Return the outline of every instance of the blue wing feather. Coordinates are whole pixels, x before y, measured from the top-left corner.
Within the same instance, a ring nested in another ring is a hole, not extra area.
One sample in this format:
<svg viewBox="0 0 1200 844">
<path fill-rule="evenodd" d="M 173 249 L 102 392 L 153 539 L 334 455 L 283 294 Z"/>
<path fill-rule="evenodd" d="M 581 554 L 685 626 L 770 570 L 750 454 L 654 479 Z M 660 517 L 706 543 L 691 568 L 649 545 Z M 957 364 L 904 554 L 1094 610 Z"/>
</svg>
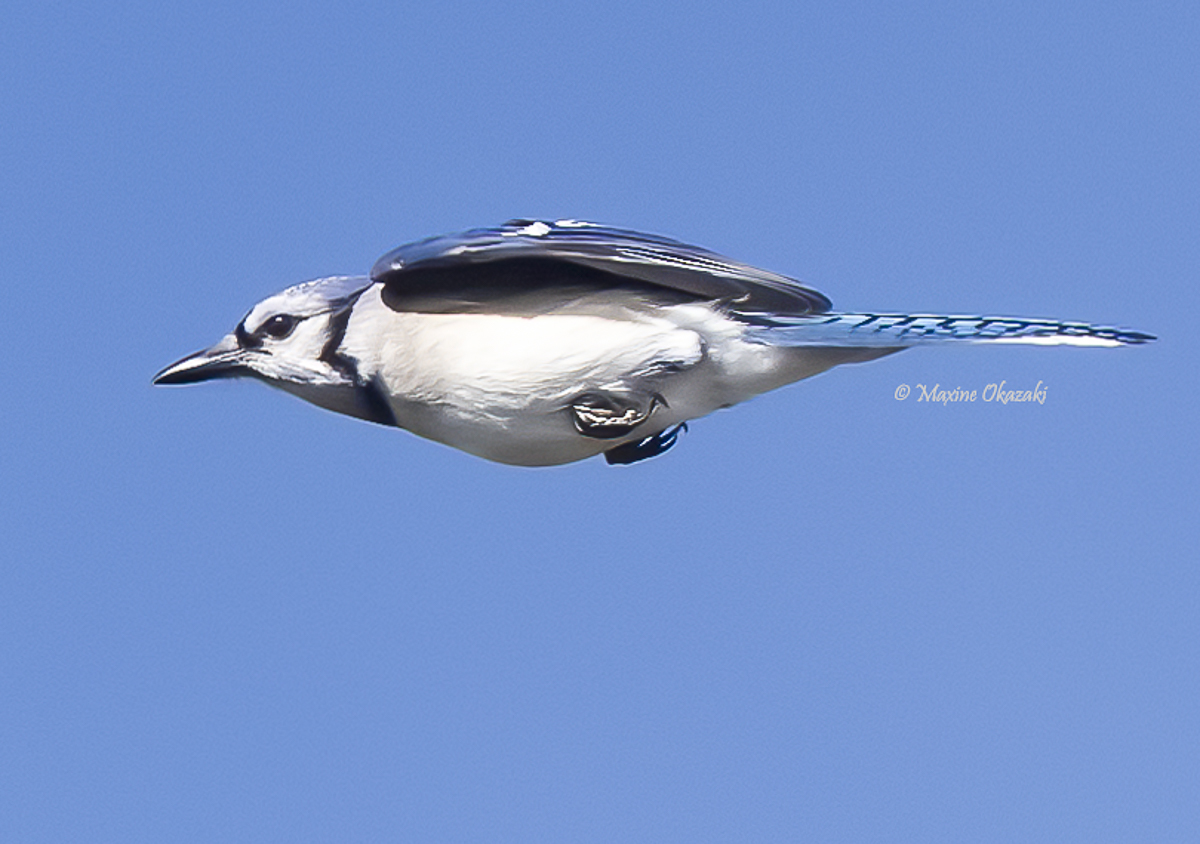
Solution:
<svg viewBox="0 0 1200 844">
<path fill-rule="evenodd" d="M 515 259 L 538 259 L 568 263 L 704 298 L 725 301 L 733 312 L 750 316 L 772 314 L 797 316 L 827 312 L 832 305 L 824 295 L 790 278 L 737 262 L 708 250 L 660 236 L 583 222 L 513 220 L 498 228 L 484 228 L 430 238 L 399 247 L 380 258 L 371 271 L 372 278 L 402 292 L 406 274 L 425 269 L 460 268 L 466 280 L 473 265 Z"/>
</svg>

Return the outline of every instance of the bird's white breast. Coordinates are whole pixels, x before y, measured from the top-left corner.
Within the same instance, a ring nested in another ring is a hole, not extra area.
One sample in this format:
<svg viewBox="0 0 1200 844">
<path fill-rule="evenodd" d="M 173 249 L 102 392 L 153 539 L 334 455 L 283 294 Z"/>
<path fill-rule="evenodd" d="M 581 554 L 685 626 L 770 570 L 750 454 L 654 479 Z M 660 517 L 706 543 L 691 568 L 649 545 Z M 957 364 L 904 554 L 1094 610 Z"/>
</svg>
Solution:
<svg viewBox="0 0 1200 844">
<path fill-rule="evenodd" d="M 572 313 L 555 313 L 527 316 L 487 313 L 418 313 L 393 311 L 382 303 L 378 288 L 367 291 L 356 307 L 346 334 L 345 352 L 358 360 L 360 374 L 378 379 L 390 398 L 398 423 L 414 432 L 502 462 L 565 462 L 600 452 L 614 443 L 580 436 L 566 411 L 571 399 L 584 391 L 627 388 L 665 362 L 687 369 L 701 360 L 705 349 L 699 333 L 661 316 L 630 311 L 619 316 Z"/>
</svg>

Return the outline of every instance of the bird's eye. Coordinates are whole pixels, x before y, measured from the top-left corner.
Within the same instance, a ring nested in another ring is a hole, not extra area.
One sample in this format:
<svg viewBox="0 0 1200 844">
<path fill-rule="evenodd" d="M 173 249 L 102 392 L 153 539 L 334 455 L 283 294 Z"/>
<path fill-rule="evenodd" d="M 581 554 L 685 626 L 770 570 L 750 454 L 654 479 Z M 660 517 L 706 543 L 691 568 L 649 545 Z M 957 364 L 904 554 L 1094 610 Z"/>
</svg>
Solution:
<svg viewBox="0 0 1200 844">
<path fill-rule="evenodd" d="M 260 329 L 260 332 L 277 339 L 281 339 L 287 337 L 293 330 L 298 321 L 294 316 L 286 314 L 279 314 L 273 316 L 264 323 Z"/>
</svg>

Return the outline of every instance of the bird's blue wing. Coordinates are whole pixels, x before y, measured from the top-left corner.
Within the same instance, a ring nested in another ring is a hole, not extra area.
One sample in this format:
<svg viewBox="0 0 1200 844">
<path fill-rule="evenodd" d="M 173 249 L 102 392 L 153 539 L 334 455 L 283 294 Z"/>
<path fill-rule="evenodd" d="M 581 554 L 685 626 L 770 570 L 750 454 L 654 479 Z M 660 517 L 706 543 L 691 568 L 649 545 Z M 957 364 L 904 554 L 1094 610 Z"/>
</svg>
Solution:
<svg viewBox="0 0 1200 844">
<path fill-rule="evenodd" d="M 420 270 L 462 270 L 467 281 L 474 266 L 512 260 L 562 262 L 599 271 L 620 279 L 628 279 L 713 300 L 723 300 L 734 313 L 750 317 L 771 314 L 797 316 L 827 312 L 832 305 L 824 295 L 790 278 L 737 262 L 705 249 L 659 236 L 594 224 L 565 220 L 550 222 L 515 219 L 498 228 L 486 228 L 426 239 L 399 247 L 380 258 L 371 271 L 373 279 L 402 294 L 408 278 L 415 280 Z"/>
</svg>

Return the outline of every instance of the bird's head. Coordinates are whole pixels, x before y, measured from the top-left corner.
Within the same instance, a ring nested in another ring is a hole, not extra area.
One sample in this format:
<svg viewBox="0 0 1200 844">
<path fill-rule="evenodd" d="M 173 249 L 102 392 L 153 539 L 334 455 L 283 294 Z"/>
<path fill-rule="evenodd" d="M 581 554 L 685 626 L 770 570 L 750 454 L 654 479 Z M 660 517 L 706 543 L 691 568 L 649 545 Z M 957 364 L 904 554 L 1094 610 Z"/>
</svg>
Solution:
<svg viewBox="0 0 1200 844">
<path fill-rule="evenodd" d="M 209 348 L 185 357 L 162 370 L 153 379 L 154 384 L 185 384 L 230 377 L 256 377 L 283 388 L 295 391 L 309 387 L 352 386 L 352 377 L 337 353 L 352 305 L 372 281 L 364 277 L 329 277 L 301 283 L 269 297 L 255 305 L 232 332 Z"/>
</svg>

